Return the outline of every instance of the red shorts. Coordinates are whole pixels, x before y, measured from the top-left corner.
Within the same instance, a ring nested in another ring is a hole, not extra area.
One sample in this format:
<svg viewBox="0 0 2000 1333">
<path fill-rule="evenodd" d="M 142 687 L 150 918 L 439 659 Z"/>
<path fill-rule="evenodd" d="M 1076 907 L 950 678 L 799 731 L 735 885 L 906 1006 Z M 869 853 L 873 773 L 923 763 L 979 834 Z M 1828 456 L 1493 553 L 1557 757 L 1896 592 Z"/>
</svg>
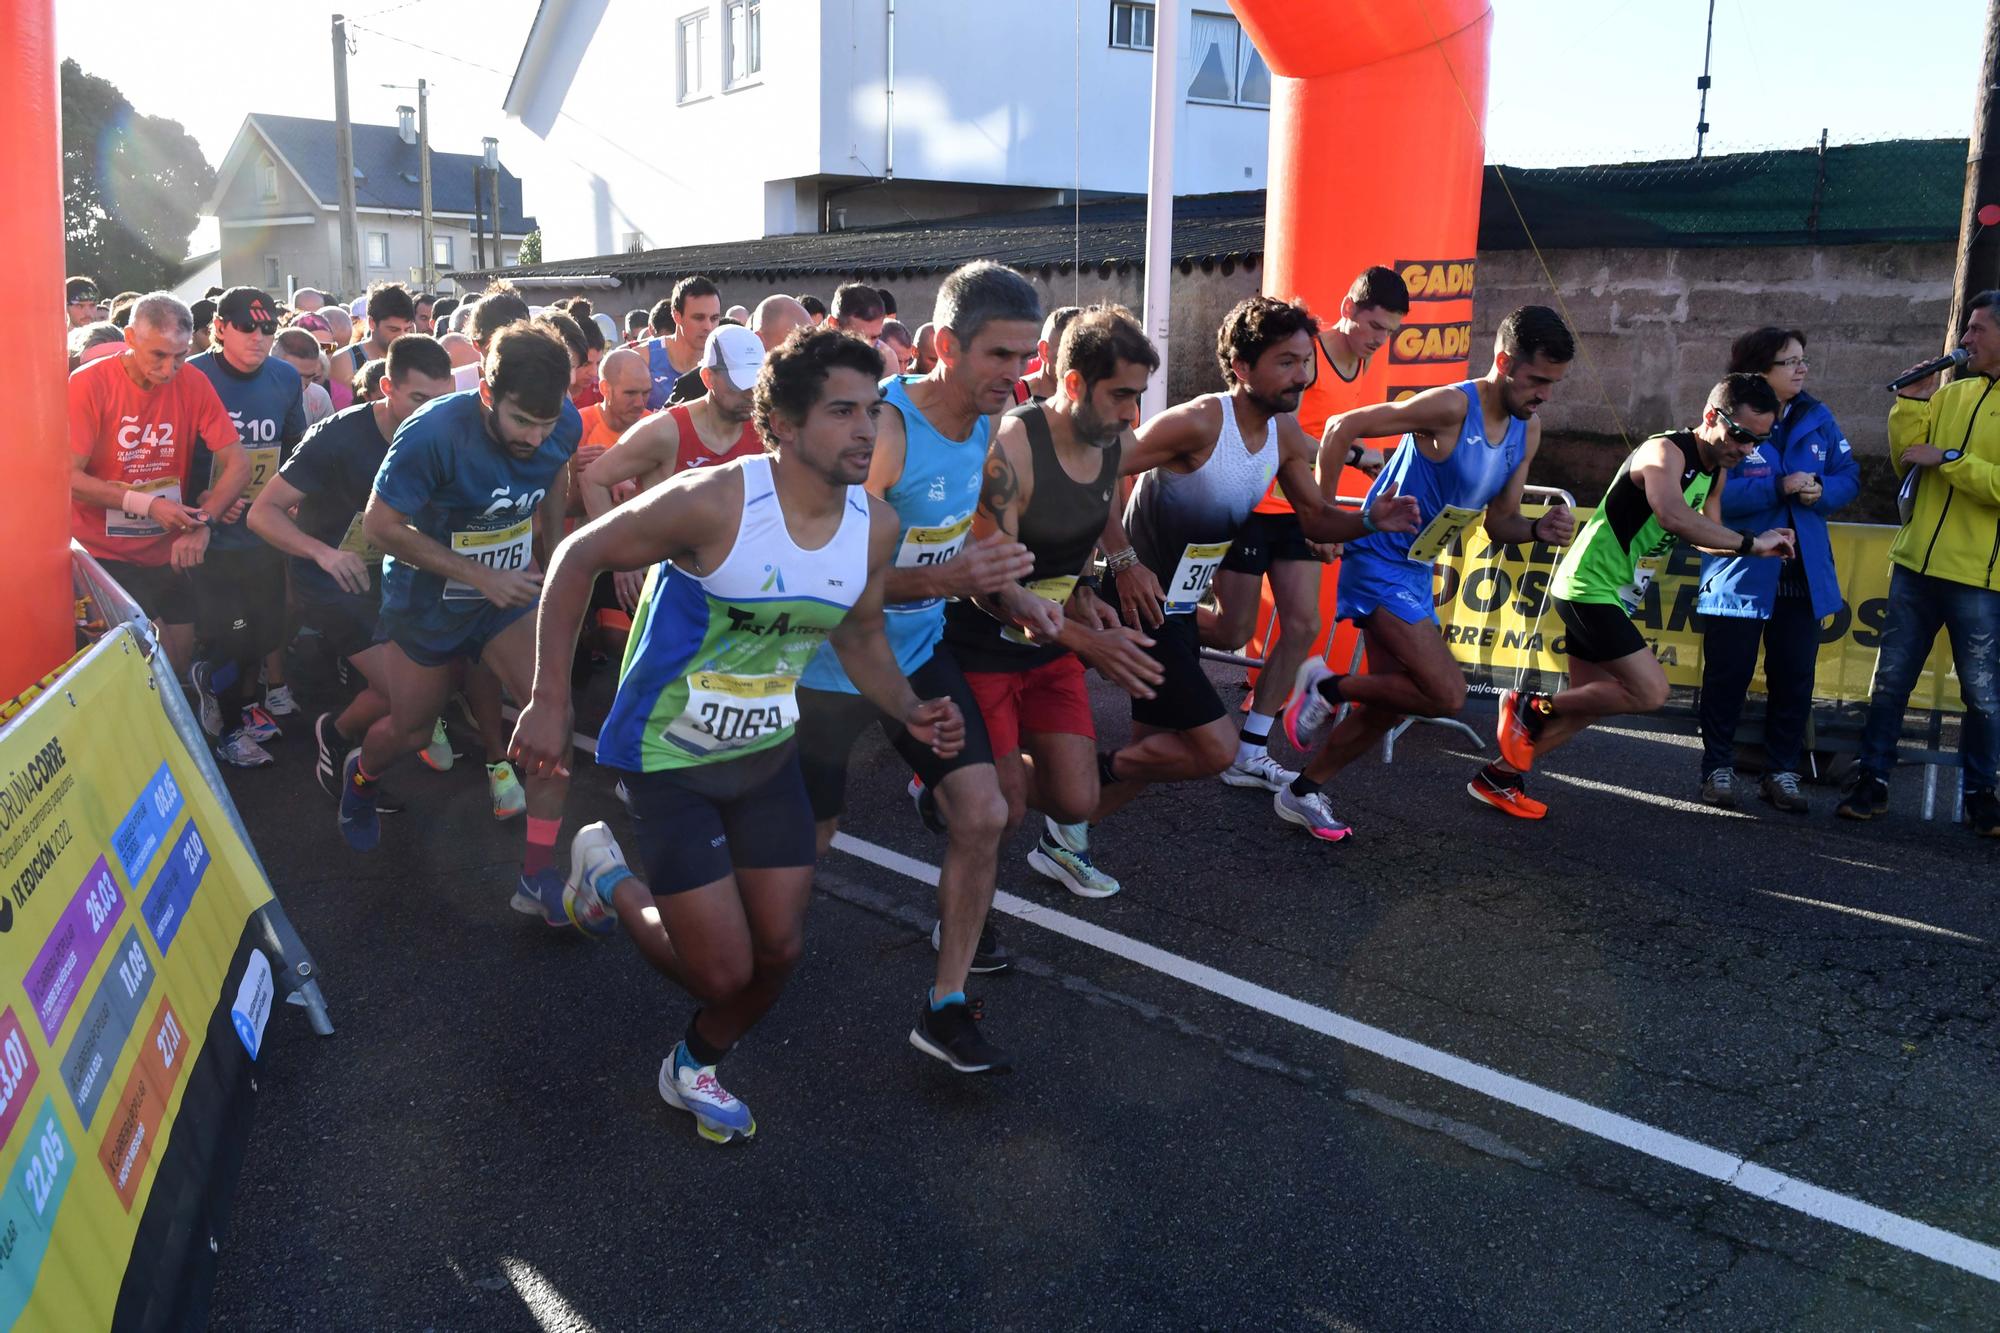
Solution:
<svg viewBox="0 0 2000 1333">
<path fill-rule="evenodd" d="M 1019 751 L 1023 734 L 1054 733 L 1095 738 L 1094 722 L 1081 661 L 1074 653 L 1065 653 L 1051 662 L 1022 671 L 964 673 L 978 704 L 996 757 Z"/>
</svg>

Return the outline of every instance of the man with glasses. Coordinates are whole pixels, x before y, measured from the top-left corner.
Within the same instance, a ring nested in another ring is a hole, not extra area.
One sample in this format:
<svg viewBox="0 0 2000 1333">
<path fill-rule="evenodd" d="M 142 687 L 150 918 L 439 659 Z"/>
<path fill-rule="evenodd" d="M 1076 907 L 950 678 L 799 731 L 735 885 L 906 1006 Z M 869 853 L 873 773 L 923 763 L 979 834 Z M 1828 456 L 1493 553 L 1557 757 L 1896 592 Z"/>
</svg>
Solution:
<svg viewBox="0 0 2000 1333">
<path fill-rule="evenodd" d="M 1722 525 L 1723 474 L 1768 439 L 1780 408 L 1775 392 L 1762 376 L 1741 373 L 1726 375 L 1710 392 L 1700 425 L 1649 438 L 1621 464 L 1599 507 L 1557 565 L 1551 588 L 1554 607 L 1563 625 L 1570 686 L 1554 694 L 1509 690 L 1501 697 L 1498 741 L 1502 757 L 1473 780 L 1510 785 L 1539 759 L 1601 717 L 1656 712 L 1668 699 L 1669 684 L 1660 662 L 1632 619 L 1675 540 L 1718 554 L 1788 558 L 1795 556 L 1795 536 L 1790 528 L 1771 528 L 1753 536 Z"/>
</svg>

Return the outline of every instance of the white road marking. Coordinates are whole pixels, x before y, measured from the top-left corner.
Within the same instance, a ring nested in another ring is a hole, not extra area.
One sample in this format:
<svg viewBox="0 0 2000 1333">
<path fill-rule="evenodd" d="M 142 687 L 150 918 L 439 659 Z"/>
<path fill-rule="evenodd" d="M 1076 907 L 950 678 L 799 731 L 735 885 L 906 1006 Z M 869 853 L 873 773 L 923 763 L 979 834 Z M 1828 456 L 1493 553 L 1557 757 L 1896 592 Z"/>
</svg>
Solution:
<svg viewBox="0 0 2000 1333">
<path fill-rule="evenodd" d="M 1876 922 L 1930 933 L 1962 941 L 1978 944 L 1989 943 L 1983 938 L 1963 933 L 1915 920 L 1845 905 L 1767 890 L 1754 890 L 1758 894 L 1786 901 L 1852 915 Z"/>
<path fill-rule="evenodd" d="M 595 1325 L 575 1310 L 535 1267 L 522 1260 L 504 1256 L 499 1261 L 500 1268 L 533 1318 L 545 1333 L 595 1333 Z"/>
<path fill-rule="evenodd" d="M 1995 1282 L 2000 1282 L 2000 1249 L 1763 1167 L 1731 1153 L 1565 1095 L 1284 994 L 1009 893 L 996 892 L 994 906 L 999 911 L 1218 996 L 1674 1166 L 1678 1166 L 1764 1200 Z M 835 836 L 834 848 L 924 884 L 936 886 L 938 867 L 844 833 Z M 1724 813 L 1700 806 L 1689 807 L 1704 813 Z"/>
<path fill-rule="evenodd" d="M 1554 781 L 1588 790 L 1617 796 L 1679 812 L 1736 819 L 1752 819 L 1752 815 L 1739 811 L 1711 806 L 1695 802 L 1561 773 L 1536 770 L 1534 774 L 1536 778 Z"/>
</svg>

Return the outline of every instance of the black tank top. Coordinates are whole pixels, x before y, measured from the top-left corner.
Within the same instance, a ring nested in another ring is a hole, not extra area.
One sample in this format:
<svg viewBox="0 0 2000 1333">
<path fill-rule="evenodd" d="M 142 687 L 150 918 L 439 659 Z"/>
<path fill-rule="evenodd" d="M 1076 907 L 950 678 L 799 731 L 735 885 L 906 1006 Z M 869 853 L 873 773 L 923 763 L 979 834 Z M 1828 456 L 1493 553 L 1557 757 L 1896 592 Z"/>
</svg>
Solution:
<svg viewBox="0 0 2000 1333">
<path fill-rule="evenodd" d="M 1095 480 L 1085 483 L 1072 479 L 1057 455 L 1043 405 L 1029 403 L 1010 409 L 1007 415 L 1021 419 L 1028 433 L 1033 481 L 1032 497 L 1021 517 L 1020 539 L 1035 558 L 1029 582 L 1052 597 L 1081 573 L 1104 528 L 1117 487 L 1121 450 L 1117 442 L 1101 451 L 1101 466 Z M 1051 661 L 1067 651 L 1055 645 L 1022 644 L 1004 635 L 1002 625 L 967 599 L 951 603 L 947 608 L 945 637 L 962 669 L 976 671 L 1024 670 Z"/>
</svg>

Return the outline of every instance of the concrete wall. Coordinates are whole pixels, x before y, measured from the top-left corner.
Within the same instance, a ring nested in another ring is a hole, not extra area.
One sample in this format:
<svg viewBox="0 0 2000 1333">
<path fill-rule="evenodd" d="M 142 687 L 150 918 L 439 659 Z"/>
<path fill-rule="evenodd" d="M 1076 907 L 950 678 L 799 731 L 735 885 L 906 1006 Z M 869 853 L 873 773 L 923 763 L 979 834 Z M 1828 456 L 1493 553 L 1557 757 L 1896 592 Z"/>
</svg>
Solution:
<svg viewBox="0 0 2000 1333">
<path fill-rule="evenodd" d="M 1862 457 L 1886 457 L 1887 380 L 1904 367 L 1940 351 L 1948 311 L 1954 246 L 1938 244 L 1720 249 L 1594 249 L 1544 252 L 1589 361 L 1574 368 L 1542 416 L 1547 433 L 1618 438 L 1620 423 L 1631 439 L 1692 422 L 1726 363 L 1733 338 L 1763 324 L 1799 329 L 1806 334 L 1811 365 L 1807 390 L 1827 403 Z M 1474 369 L 1483 369 L 1499 319 L 1521 303 L 1551 304 L 1549 284 L 1532 251 L 1501 251 L 1480 254 L 1473 329 Z"/>
</svg>

